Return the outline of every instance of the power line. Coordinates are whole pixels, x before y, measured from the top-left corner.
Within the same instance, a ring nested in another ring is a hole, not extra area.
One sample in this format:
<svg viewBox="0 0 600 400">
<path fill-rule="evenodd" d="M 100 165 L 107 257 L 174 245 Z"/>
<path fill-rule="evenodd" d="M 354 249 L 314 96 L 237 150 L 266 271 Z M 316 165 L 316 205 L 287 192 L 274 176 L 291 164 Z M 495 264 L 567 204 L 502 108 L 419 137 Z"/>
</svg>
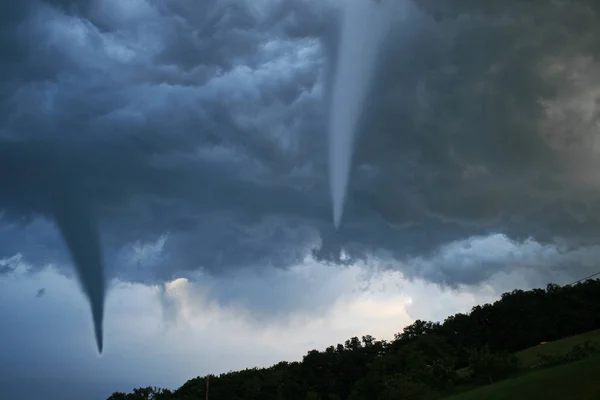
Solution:
<svg viewBox="0 0 600 400">
<path fill-rule="evenodd" d="M 600 275 L 600 271 L 598 272 L 593 274 L 589 276 L 582 278 L 567 285 L 565 286 L 570 286 L 575 284 L 592 278 L 596 276 Z"/>
</svg>

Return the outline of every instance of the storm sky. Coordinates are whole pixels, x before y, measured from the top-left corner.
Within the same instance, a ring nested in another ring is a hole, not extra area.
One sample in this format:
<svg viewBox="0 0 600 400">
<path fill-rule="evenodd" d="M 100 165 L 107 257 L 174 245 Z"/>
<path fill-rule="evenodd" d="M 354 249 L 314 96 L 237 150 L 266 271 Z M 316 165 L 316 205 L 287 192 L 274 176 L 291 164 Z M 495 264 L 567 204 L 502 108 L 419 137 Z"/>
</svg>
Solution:
<svg viewBox="0 0 600 400">
<path fill-rule="evenodd" d="M 53 392 L 59 399 L 80 398 L 82 389 L 100 400 L 114 390 L 129 390 L 134 385 L 161 385 L 174 388 L 193 376 L 301 358 L 305 352 L 367 333 L 389 338 L 414 319 L 440 319 L 517 287 L 565 283 L 593 273 L 600 250 L 600 5 L 591 0 L 521 1 L 397 0 L 360 121 L 341 229 L 333 228 L 328 171 L 328 126 L 330 95 L 340 34 L 342 0 L 5 0 L 0 3 L 0 355 L 0 387 L 24 400 L 36 398 L 35 387 Z M 94 337 L 104 337 L 104 354 L 98 358 Z M 105 334 L 93 330 L 92 315 Z"/>
</svg>

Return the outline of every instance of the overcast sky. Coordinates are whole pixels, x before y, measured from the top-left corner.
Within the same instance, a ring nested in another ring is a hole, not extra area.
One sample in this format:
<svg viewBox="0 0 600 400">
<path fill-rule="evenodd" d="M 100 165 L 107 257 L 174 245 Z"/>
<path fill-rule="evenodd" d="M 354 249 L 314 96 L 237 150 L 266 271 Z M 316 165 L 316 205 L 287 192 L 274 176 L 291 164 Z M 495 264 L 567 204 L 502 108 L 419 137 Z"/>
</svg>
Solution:
<svg viewBox="0 0 600 400">
<path fill-rule="evenodd" d="M 360 121 L 342 225 L 334 230 L 328 176 L 328 126 L 331 90 L 340 44 L 342 0 L 5 0 L 0 3 L 0 350 L 0 391 L 18 399 L 104 399 L 113 391 L 149 385 L 175 388 L 194 376 L 299 359 L 304 353 L 368 333 L 387 340 L 416 318 L 438 320 L 513 289 L 567 283 L 594 272 L 600 249 L 600 111 L 600 5 L 594 0 L 485 2 L 450 0 L 398 0 L 390 7 L 391 23 L 382 42 Z"/>
</svg>

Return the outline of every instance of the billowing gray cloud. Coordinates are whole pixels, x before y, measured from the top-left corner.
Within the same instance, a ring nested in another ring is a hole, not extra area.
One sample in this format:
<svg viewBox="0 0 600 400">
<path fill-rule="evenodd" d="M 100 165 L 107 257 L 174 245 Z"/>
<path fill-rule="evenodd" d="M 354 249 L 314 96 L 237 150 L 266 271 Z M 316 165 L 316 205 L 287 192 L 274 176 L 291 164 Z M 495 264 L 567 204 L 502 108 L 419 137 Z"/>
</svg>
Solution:
<svg viewBox="0 0 600 400">
<path fill-rule="evenodd" d="M 385 43 L 360 130 L 343 226 L 338 232 L 332 227 L 327 176 L 327 103 L 338 33 L 338 9 L 334 1 L 303 0 L 227 1 L 24 1 L 5 1 L 1 6 L 0 156 L 1 258 L 20 252 L 26 259 L 63 265 L 71 256 L 84 290 L 92 304 L 96 326 L 101 327 L 104 286 L 97 284 L 113 277 L 134 281 L 160 281 L 202 270 L 221 276 L 246 267 L 289 267 L 312 257 L 337 263 L 374 256 L 413 275 L 448 284 L 481 282 L 487 274 L 468 274 L 452 264 L 429 263 L 426 269 L 408 268 L 407 258 L 427 260 L 453 242 L 500 232 L 519 242 L 530 237 L 540 243 L 576 247 L 595 245 L 599 239 L 598 120 L 600 27 L 598 6 L 593 2 L 502 2 L 490 7 L 475 2 L 408 0 L 405 18 L 395 23 Z"/>
</svg>

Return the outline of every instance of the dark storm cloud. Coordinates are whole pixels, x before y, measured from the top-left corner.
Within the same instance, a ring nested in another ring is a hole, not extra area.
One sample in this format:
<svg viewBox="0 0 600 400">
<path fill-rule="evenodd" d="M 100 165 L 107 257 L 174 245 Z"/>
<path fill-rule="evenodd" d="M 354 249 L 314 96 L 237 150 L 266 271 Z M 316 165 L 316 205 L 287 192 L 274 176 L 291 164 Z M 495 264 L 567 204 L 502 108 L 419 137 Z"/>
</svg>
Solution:
<svg viewBox="0 0 600 400">
<path fill-rule="evenodd" d="M 19 265 L 22 260 L 22 255 L 18 254 L 11 257 L 5 258 L 0 258 L 0 276 L 14 273 L 18 269 Z"/>
<path fill-rule="evenodd" d="M 360 191 L 365 201 L 387 221 L 399 224 L 416 223 L 420 225 L 432 218 L 443 225 L 456 225 L 482 234 L 488 229 L 499 230 L 521 238 L 530 236 L 543 241 L 562 236 L 577 240 L 597 238 L 597 184 L 578 184 L 577 179 L 599 159 L 588 146 L 597 138 L 596 114 L 583 123 L 588 110 L 576 107 L 590 107 L 597 113 L 597 96 L 581 91 L 582 99 L 565 96 L 566 91 L 597 74 L 598 67 L 593 60 L 599 50 L 597 16 L 585 2 L 503 2 L 502 7 L 456 8 L 454 13 L 450 2 L 426 2 L 430 12 L 397 29 L 387 46 L 380 78 L 376 82 L 362 143 L 358 146 L 357 161 L 383 171 L 374 179 L 379 185 Z M 573 112 L 577 123 L 566 124 L 550 139 L 551 124 L 562 122 L 564 112 Z M 586 57 L 590 58 L 586 68 L 573 69 L 569 64 Z M 423 243 L 437 244 L 448 239 L 443 233 Z M 553 63 L 564 70 L 556 74 L 548 72 Z M 549 114 L 549 101 L 558 109 L 554 115 Z M 579 166 L 573 156 L 583 157 Z M 579 209 L 579 219 L 570 209 Z M 430 15 L 436 15 L 437 21 L 430 20 Z M 439 230 L 431 226 L 428 233 Z"/>
<path fill-rule="evenodd" d="M 146 1 L 127 2 L 11 1 L 1 7 L 7 23 L 2 25 L 2 96 L 0 104 L 0 201 L 5 213 L 4 231 L 13 235 L 0 245 L 4 256 L 22 252 L 24 257 L 63 261 L 47 224 L 39 216 L 55 222 L 68 247 L 89 298 L 100 295 L 88 282 L 103 279 L 88 266 L 107 261 L 106 277 L 148 281 L 166 279 L 202 268 L 216 275 L 263 265 L 284 267 L 301 262 L 310 254 L 334 264 L 375 254 L 398 260 L 434 254 L 441 246 L 476 235 L 502 232 L 519 241 L 531 236 L 544 243 L 561 238 L 575 246 L 597 243 L 600 197 L 593 170 L 600 165 L 594 149 L 596 139 L 599 18 L 593 2 L 503 2 L 485 7 L 477 3 L 419 1 L 409 6 L 406 20 L 396 23 L 386 43 L 363 120 L 343 228 L 337 232 L 332 228 L 327 182 L 326 145 L 327 96 L 338 33 L 338 11 L 331 1 Z M 477 283 L 461 271 L 438 265 L 443 274 L 406 270 L 435 281 Z M 131 256 L 131 245 L 138 242 L 143 249 L 165 235 L 159 257 L 148 263 Z M 45 234 L 35 241 L 38 227 Z"/>
</svg>

